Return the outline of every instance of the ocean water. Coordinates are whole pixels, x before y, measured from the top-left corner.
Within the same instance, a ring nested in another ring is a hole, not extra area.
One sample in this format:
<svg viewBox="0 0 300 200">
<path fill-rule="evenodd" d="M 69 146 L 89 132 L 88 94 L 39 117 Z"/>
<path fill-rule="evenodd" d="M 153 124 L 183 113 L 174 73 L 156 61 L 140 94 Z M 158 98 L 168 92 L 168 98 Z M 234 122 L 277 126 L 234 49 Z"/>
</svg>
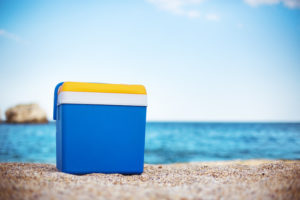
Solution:
<svg viewBox="0 0 300 200">
<path fill-rule="evenodd" d="M 239 159 L 300 159 L 300 123 L 179 123 L 149 122 L 146 128 L 145 163 L 171 163 L 180 162 L 203 161 L 230 160 Z M 55 123 L 40 125 L 18 125 L 0 124 L 0 162 L 30 162 L 55 163 Z"/>
</svg>

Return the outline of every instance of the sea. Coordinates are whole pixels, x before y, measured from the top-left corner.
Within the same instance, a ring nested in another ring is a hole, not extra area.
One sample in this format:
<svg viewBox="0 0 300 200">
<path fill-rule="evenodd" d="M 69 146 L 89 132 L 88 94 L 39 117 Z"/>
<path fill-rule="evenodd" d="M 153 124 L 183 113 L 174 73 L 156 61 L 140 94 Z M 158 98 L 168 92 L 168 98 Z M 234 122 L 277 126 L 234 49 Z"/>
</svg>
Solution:
<svg viewBox="0 0 300 200">
<path fill-rule="evenodd" d="M 148 122 L 146 126 L 145 153 L 145 163 L 158 164 L 204 161 L 238 160 L 253 159 L 287 159 L 300 160 L 300 123 L 218 123 L 196 122 Z M 16 125 L 8 124 L 0 124 L 0 162 L 24 162 L 47 163 L 55 164 L 56 158 L 56 145 L 55 141 L 56 133 L 55 122 L 37 125 L 31 124 L 20 124 Z"/>
</svg>

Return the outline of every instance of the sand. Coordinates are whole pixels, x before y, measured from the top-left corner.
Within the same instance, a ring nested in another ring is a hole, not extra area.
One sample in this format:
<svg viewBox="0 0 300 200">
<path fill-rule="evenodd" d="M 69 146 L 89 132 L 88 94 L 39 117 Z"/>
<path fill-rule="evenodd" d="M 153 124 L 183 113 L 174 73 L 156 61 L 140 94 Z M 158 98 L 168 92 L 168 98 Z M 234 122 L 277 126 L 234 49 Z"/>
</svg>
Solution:
<svg viewBox="0 0 300 200">
<path fill-rule="evenodd" d="M 279 161 L 257 160 L 251 160 L 247 161 L 211 162 L 188 163 L 164 165 L 145 165 L 144 173 L 140 175 L 103 174 L 73 175 L 62 173 L 57 171 L 54 165 L 47 164 L 19 163 L 0 163 L 0 199 L 112 199 L 221 199 L 300 199 L 300 161 Z"/>
</svg>

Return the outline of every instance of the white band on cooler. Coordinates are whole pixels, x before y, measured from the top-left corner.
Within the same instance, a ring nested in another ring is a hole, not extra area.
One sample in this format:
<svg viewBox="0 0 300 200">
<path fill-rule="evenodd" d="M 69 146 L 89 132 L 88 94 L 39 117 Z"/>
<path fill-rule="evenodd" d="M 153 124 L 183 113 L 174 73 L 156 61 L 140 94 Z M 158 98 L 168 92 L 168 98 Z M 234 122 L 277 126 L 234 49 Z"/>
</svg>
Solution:
<svg viewBox="0 0 300 200">
<path fill-rule="evenodd" d="M 147 95 L 141 94 L 135 94 L 113 93 L 107 93 L 85 92 L 70 92 L 67 91 L 59 93 L 58 98 L 57 105 L 64 104 L 85 104 L 106 105 L 117 105 L 136 106 L 147 106 Z"/>
</svg>

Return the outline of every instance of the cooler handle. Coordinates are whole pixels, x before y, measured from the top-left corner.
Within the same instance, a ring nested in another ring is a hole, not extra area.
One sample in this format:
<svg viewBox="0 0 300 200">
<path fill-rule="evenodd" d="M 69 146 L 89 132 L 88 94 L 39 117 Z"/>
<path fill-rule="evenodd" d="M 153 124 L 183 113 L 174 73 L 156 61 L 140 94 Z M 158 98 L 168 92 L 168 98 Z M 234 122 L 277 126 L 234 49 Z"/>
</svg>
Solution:
<svg viewBox="0 0 300 200">
<path fill-rule="evenodd" d="M 53 120 L 56 120 L 57 110 L 57 101 L 58 91 L 60 87 L 64 82 L 60 82 L 62 83 L 57 84 L 54 91 L 54 98 L 53 113 Z"/>
</svg>

